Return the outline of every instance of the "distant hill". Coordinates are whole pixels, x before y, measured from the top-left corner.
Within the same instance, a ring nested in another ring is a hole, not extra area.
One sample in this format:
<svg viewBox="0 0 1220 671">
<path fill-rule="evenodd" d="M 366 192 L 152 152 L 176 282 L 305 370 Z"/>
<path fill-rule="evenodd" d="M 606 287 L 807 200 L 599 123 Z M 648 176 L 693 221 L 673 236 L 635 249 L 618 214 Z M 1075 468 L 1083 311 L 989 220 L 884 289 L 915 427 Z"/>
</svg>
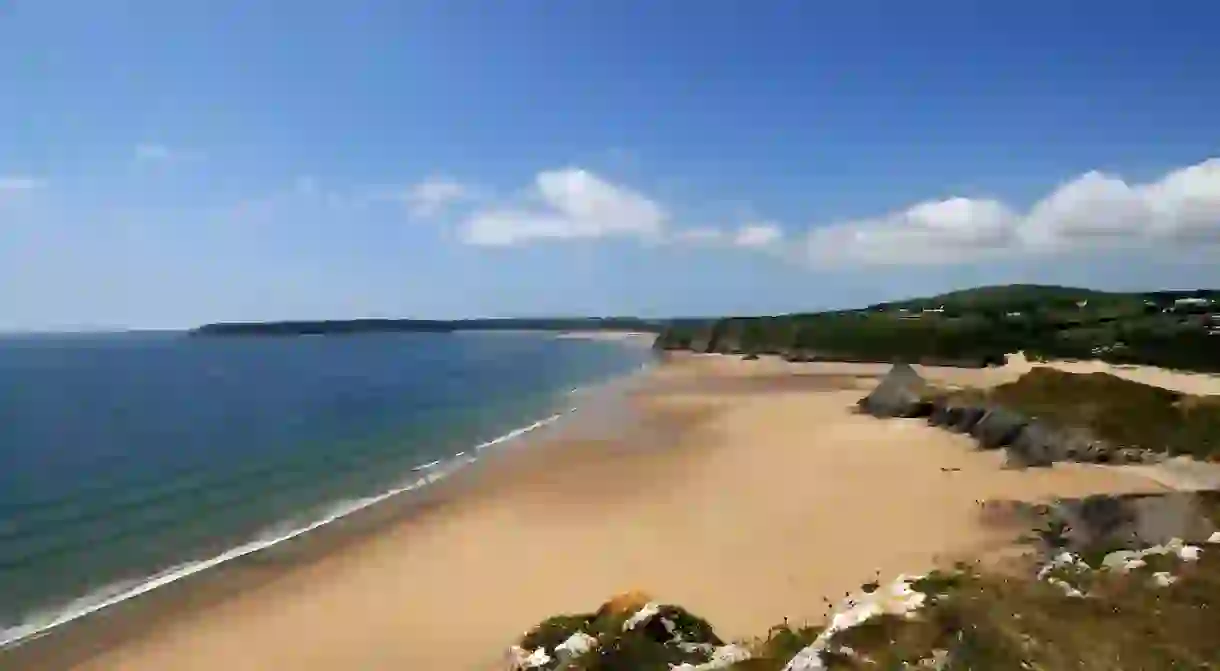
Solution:
<svg viewBox="0 0 1220 671">
<path fill-rule="evenodd" d="M 375 319 L 213 323 L 204 325 L 192 330 L 190 334 L 200 336 L 271 336 L 338 335 L 364 333 L 445 333 L 459 331 L 525 330 L 544 331 L 560 331 L 601 330 L 659 332 L 665 328 L 667 322 L 646 320 L 630 317 L 614 317 L 598 318 L 578 317 L 574 318 L 508 318 L 449 320 Z"/>
<path fill-rule="evenodd" d="M 694 320 L 672 323 L 655 342 L 658 348 L 705 352 L 782 355 L 792 360 L 874 361 L 879 362 L 901 361 L 974 366 L 1003 361 L 1005 354 L 1022 350 L 1034 357 L 1082 359 L 1098 358 L 1116 363 L 1145 364 L 1193 370 L 1220 371 L 1220 291 L 1209 289 L 1137 292 L 1107 292 L 1083 288 L 1027 284 L 977 287 L 933 296 L 880 303 L 853 310 L 754 317 L 725 317 L 712 321 Z M 1198 299 L 1179 304 L 1180 299 Z"/>
<path fill-rule="evenodd" d="M 920 309 L 944 306 L 962 309 L 1003 308 L 1033 304 L 1066 303 L 1074 304 L 1079 301 L 1142 301 L 1138 294 L 1126 294 L 1063 286 L 1027 284 L 986 286 L 954 291 L 934 296 L 876 304 L 868 307 L 874 309 L 887 307 L 897 308 Z"/>
</svg>

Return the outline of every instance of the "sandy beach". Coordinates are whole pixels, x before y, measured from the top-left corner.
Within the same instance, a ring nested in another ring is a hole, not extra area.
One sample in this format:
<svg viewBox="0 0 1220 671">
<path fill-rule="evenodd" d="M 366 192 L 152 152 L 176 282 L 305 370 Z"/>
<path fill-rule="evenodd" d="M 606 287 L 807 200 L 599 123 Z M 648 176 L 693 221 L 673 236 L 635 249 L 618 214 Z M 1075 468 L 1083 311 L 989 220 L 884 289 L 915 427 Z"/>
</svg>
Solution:
<svg viewBox="0 0 1220 671">
<path fill-rule="evenodd" d="M 487 670 L 500 668 L 504 648 L 535 622 L 556 613 L 591 610 L 614 593 L 637 588 L 708 617 L 726 638 L 760 635 L 779 621 L 818 621 L 832 601 L 876 577 L 925 571 L 939 564 L 1004 550 L 1012 542 L 1011 531 L 982 524 L 978 501 L 993 499 L 1033 500 L 1114 491 L 1162 491 L 1164 487 L 1129 470 L 1076 463 L 1026 471 L 1002 470 L 1002 454 L 975 451 L 969 439 L 929 427 L 920 420 L 880 420 L 852 413 L 851 407 L 889 367 L 852 364 L 790 364 L 774 359 L 747 362 L 735 357 L 679 355 L 646 375 L 625 399 L 629 412 L 544 441 L 504 450 L 434 488 L 423 504 L 305 560 L 235 568 L 223 597 L 206 598 L 189 590 L 102 647 L 87 626 L 9 657 L 14 668 L 145 671 L 362 669 Z M 932 380 L 961 384 L 994 384 L 1020 373 L 1014 370 L 921 369 Z"/>
</svg>

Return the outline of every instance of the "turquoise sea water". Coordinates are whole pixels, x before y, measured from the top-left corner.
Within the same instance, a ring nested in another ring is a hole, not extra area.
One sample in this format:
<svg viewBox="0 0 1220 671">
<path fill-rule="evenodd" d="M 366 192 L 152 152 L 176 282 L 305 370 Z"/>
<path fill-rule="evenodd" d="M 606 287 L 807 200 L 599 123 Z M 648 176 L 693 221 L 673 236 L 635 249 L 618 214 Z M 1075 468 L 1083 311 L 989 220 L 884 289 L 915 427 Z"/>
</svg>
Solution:
<svg viewBox="0 0 1220 671">
<path fill-rule="evenodd" d="M 10 644 L 75 617 L 317 526 L 467 462 L 490 444 L 552 421 L 572 406 L 571 390 L 603 382 L 645 366 L 653 357 L 647 348 L 616 342 L 566 339 L 523 333 L 398 334 L 287 338 L 192 338 L 179 333 L 0 336 L 0 624 L 0 645 Z"/>
</svg>

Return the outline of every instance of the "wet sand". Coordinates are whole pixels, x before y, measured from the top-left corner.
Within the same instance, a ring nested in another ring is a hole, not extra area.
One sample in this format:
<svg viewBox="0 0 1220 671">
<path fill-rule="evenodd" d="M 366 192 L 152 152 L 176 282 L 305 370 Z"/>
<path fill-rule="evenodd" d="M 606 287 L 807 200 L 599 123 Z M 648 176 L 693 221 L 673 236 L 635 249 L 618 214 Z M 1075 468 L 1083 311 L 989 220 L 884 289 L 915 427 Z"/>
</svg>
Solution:
<svg viewBox="0 0 1220 671">
<path fill-rule="evenodd" d="M 924 571 L 941 563 L 978 556 L 1010 545 L 1011 533 L 982 524 L 978 501 L 989 499 L 1036 499 L 1116 491 L 1161 491 L 1164 487 L 1128 471 L 1076 463 L 1029 471 L 1002 470 L 1000 454 L 975 451 L 969 439 L 932 428 L 917 420 L 879 420 L 853 413 L 850 408 L 888 366 L 743 361 L 734 357 L 683 355 L 653 371 L 630 393 L 627 408 L 553 439 L 497 452 L 470 470 L 434 487 L 417 503 L 320 548 L 289 560 L 252 562 L 166 598 L 139 618 L 104 613 L 96 624 L 37 642 L 20 657 L 0 658 L 0 668 L 148 670 L 498 669 L 506 646 L 532 624 L 555 613 L 591 610 L 613 593 L 637 588 L 707 616 L 725 638 L 759 635 L 781 620 L 817 621 L 826 605 L 875 577 Z M 932 378 L 970 385 L 995 372 L 952 369 L 923 369 Z M 112 623 L 104 647 L 98 641 L 107 617 Z"/>
</svg>

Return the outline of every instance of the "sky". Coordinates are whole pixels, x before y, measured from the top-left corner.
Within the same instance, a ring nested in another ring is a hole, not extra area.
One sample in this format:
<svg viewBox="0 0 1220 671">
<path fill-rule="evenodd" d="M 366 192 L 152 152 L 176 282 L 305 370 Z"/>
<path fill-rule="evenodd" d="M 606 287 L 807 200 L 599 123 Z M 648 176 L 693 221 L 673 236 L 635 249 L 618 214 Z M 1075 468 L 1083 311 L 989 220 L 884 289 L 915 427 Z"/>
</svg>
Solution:
<svg viewBox="0 0 1220 671">
<path fill-rule="evenodd" d="M 1220 4 L 1203 2 L 1073 2 L 681 0 L 481 1 L 0 0 L 0 331 L 188 327 L 210 321 L 376 317 L 452 318 L 481 316 L 766 314 L 841 308 L 991 283 L 1040 282 L 1127 290 L 1220 286 L 1220 39 Z"/>
</svg>

